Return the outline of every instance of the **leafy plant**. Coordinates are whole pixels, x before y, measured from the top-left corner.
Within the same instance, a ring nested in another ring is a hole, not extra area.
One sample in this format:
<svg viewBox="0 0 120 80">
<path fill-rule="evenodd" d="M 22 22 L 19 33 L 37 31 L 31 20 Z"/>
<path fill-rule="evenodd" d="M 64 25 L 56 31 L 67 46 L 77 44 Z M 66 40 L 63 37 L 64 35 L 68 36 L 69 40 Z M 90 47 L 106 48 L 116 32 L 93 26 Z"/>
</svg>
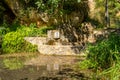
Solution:
<svg viewBox="0 0 120 80">
<path fill-rule="evenodd" d="M 109 39 L 104 40 L 96 45 L 97 46 L 90 46 L 88 50 L 89 50 L 88 57 L 88 59 L 92 60 L 90 61 L 96 63 L 96 68 L 99 69 L 97 68 L 105 69 L 110 67 L 114 65 L 112 64 L 115 64 L 118 60 L 119 62 L 120 53 L 119 55 L 120 51 L 120 43 L 119 45 L 120 41 L 120 36 L 116 34 L 112 34 L 107 38 Z"/>
<path fill-rule="evenodd" d="M 5 33 L 5 28 L 4 27 L 0 27 L 0 36 L 3 36 Z"/>
<path fill-rule="evenodd" d="M 7 53 L 22 52 L 36 52 L 37 50 L 37 45 L 32 45 L 32 44 L 25 41 L 24 38 L 25 37 L 29 36 L 28 37 L 42 36 L 46 36 L 47 30 L 52 29 L 54 28 L 52 27 L 46 27 L 36 28 L 36 25 L 34 24 L 32 24 L 28 27 L 27 27 L 23 25 L 17 28 L 16 31 L 13 31 L 6 34 L 3 39 L 2 47 L 4 52 Z"/>
<path fill-rule="evenodd" d="M 108 37 L 108 38 L 103 40 L 103 41 L 100 42 L 95 45 L 89 45 L 88 49 L 86 50 L 87 54 L 87 56 L 86 60 L 83 61 L 78 63 L 79 70 L 80 69 L 92 69 L 94 72 L 93 78 L 94 80 L 98 79 L 103 80 L 119 80 L 120 78 L 120 63 L 119 65 L 120 57 L 120 35 L 115 33 L 111 33 Z"/>
<path fill-rule="evenodd" d="M 120 36 L 117 34 L 113 34 L 109 35 L 108 39 L 106 39 L 100 42 L 93 46 L 92 45 L 88 47 L 87 52 L 88 50 L 87 60 L 87 64 L 86 61 L 82 62 L 88 66 L 88 68 L 91 68 L 97 70 L 102 70 L 107 69 L 113 66 L 119 61 L 120 61 L 120 53 L 119 55 L 120 51 L 120 43 L 119 45 L 120 41 Z M 88 65 L 88 60 L 89 62 L 91 65 Z"/>
<path fill-rule="evenodd" d="M 30 34 L 29 32 L 29 35 L 27 35 L 32 37 L 35 36 L 33 37 L 38 36 L 46 36 L 48 30 L 54 29 L 54 27 L 49 27 L 43 26 L 45 27 L 37 28 L 29 28 L 32 30 Z"/>
<path fill-rule="evenodd" d="M 26 36 L 30 33 L 30 29 L 28 28 L 20 28 L 22 29 L 18 29 L 18 30 L 14 32 L 10 32 L 5 35 L 3 39 L 3 42 L 2 47 L 4 52 L 7 53 L 22 52 L 33 52 L 37 51 L 37 46 L 35 45 L 33 45 L 25 41 L 24 38 Z"/>
<path fill-rule="evenodd" d="M 79 62 L 75 65 L 75 69 L 82 70 L 89 69 L 90 68 L 94 68 L 92 67 L 97 66 L 89 60 L 85 60 L 80 62 Z"/>
<path fill-rule="evenodd" d="M 25 33 L 15 32 L 11 32 L 9 33 L 4 36 L 2 47 L 3 47 L 3 51 L 7 53 L 21 52 L 30 52 L 33 51 L 31 52 L 37 51 L 37 46 L 31 44 L 25 41 L 24 38 L 26 35 Z"/>
<path fill-rule="evenodd" d="M 115 64 L 114 66 L 107 69 L 101 72 L 98 76 L 105 79 L 105 80 L 109 79 L 107 80 L 119 80 L 120 78 L 120 63 Z"/>
<path fill-rule="evenodd" d="M 58 8 L 58 7 L 60 0 L 49 0 L 47 1 L 37 0 L 35 4 L 37 5 L 39 11 L 40 10 L 45 11 L 53 13 L 56 8 Z"/>
</svg>

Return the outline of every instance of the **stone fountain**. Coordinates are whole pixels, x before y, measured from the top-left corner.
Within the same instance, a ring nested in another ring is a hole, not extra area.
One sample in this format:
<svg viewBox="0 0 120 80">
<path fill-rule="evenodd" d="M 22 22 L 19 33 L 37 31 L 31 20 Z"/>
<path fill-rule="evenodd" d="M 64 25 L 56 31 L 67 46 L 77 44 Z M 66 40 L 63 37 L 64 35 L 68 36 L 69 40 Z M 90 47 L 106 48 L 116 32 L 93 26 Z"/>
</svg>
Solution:
<svg viewBox="0 0 120 80">
<path fill-rule="evenodd" d="M 64 37 L 65 36 L 61 34 L 59 30 L 49 30 L 47 33 L 47 37 L 25 37 L 24 39 L 29 42 L 33 44 L 33 45 L 37 45 L 38 46 L 38 50 L 41 54 L 54 55 L 75 55 L 80 53 L 81 46 L 77 45 L 73 45 L 70 43 L 69 43 L 68 39 Z"/>
<path fill-rule="evenodd" d="M 54 55 L 54 54 L 57 55 L 74 55 L 78 54 L 81 55 L 83 50 L 86 48 L 86 43 L 90 43 L 92 44 L 96 43 L 96 42 L 99 38 L 99 36 L 103 36 L 104 37 L 109 33 L 105 31 L 107 30 L 100 31 L 102 30 L 95 30 L 91 23 L 86 23 L 86 22 L 82 24 L 82 26 L 77 28 L 77 27 L 66 26 L 62 25 L 59 30 L 51 30 L 47 31 L 47 37 L 25 37 L 25 40 L 33 44 L 38 46 L 38 50 L 41 54 Z M 84 56 L 84 53 L 83 54 Z"/>
</svg>

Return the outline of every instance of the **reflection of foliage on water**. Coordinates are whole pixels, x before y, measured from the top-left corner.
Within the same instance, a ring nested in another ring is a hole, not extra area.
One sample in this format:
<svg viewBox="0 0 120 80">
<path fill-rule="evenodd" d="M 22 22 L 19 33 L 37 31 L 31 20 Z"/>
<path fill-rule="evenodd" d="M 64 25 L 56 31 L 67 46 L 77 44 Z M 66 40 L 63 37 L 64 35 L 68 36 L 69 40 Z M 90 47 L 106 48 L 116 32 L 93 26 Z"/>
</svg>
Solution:
<svg viewBox="0 0 120 80">
<path fill-rule="evenodd" d="M 15 69 L 19 69 L 23 67 L 23 63 L 20 59 L 16 58 L 12 58 L 14 59 L 4 59 L 3 62 L 5 67 L 11 70 Z"/>
</svg>

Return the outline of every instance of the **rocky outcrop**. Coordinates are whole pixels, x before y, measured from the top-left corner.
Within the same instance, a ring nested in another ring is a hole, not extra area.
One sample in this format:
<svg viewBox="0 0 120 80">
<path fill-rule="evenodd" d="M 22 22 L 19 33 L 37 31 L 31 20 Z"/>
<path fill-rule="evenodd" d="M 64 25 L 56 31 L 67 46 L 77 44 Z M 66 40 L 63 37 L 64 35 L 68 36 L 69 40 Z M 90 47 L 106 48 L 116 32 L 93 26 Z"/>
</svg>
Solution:
<svg viewBox="0 0 120 80">
<path fill-rule="evenodd" d="M 70 22 L 72 26 L 77 26 L 81 24 L 81 22 L 83 22 L 86 17 L 87 17 L 89 9 L 88 6 L 89 5 L 85 2 L 84 1 L 80 3 L 67 5 L 67 6 L 71 6 L 69 7 L 75 9 L 67 12 L 71 12 L 69 13 L 65 13 L 62 15 L 57 13 L 60 13 L 58 12 L 54 13 L 56 14 L 49 15 L 48 13 L 39 11 L 39 14 L 38 11 L 34 5 L 33 7 L 33 3 L 34 3 L 35 6 L 35 1 L 31 3 L 32 5 L 28 4 L 33 0 L 29 0 L 27 3 L 27 0 L 3 0 L 3 1 L 9 8 L 16 17 L 20 20 L 21 24 L 24 24 L 29 25 L 31 23 L 36 23 L 39 28 L 41 25 L 45 25 L 45 24 L 49 25 L 58 24 L 65 23 L 65 24 Z M 32 7 L 32 8 L 28 10 L 26 10 L 30 7 Z M 63 9 L 65 9 L 66 5 L 65 7 L 63 6 Z M 61 4 L 63 5 L 65 4 Z"/>
</svg>

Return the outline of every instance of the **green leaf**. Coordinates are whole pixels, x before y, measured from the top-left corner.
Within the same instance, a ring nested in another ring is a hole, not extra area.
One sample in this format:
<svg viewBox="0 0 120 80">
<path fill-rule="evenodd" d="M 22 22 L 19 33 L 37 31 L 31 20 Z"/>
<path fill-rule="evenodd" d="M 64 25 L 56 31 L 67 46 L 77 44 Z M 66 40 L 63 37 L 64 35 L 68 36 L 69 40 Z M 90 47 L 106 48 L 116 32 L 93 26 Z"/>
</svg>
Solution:
<svg viewBox="0 0 120 80">
<path fill-rule="evenodd" d="M 77 0 L 78 3 L 82 2 L 80 1 L 82 0 Z"/>
</svg>

